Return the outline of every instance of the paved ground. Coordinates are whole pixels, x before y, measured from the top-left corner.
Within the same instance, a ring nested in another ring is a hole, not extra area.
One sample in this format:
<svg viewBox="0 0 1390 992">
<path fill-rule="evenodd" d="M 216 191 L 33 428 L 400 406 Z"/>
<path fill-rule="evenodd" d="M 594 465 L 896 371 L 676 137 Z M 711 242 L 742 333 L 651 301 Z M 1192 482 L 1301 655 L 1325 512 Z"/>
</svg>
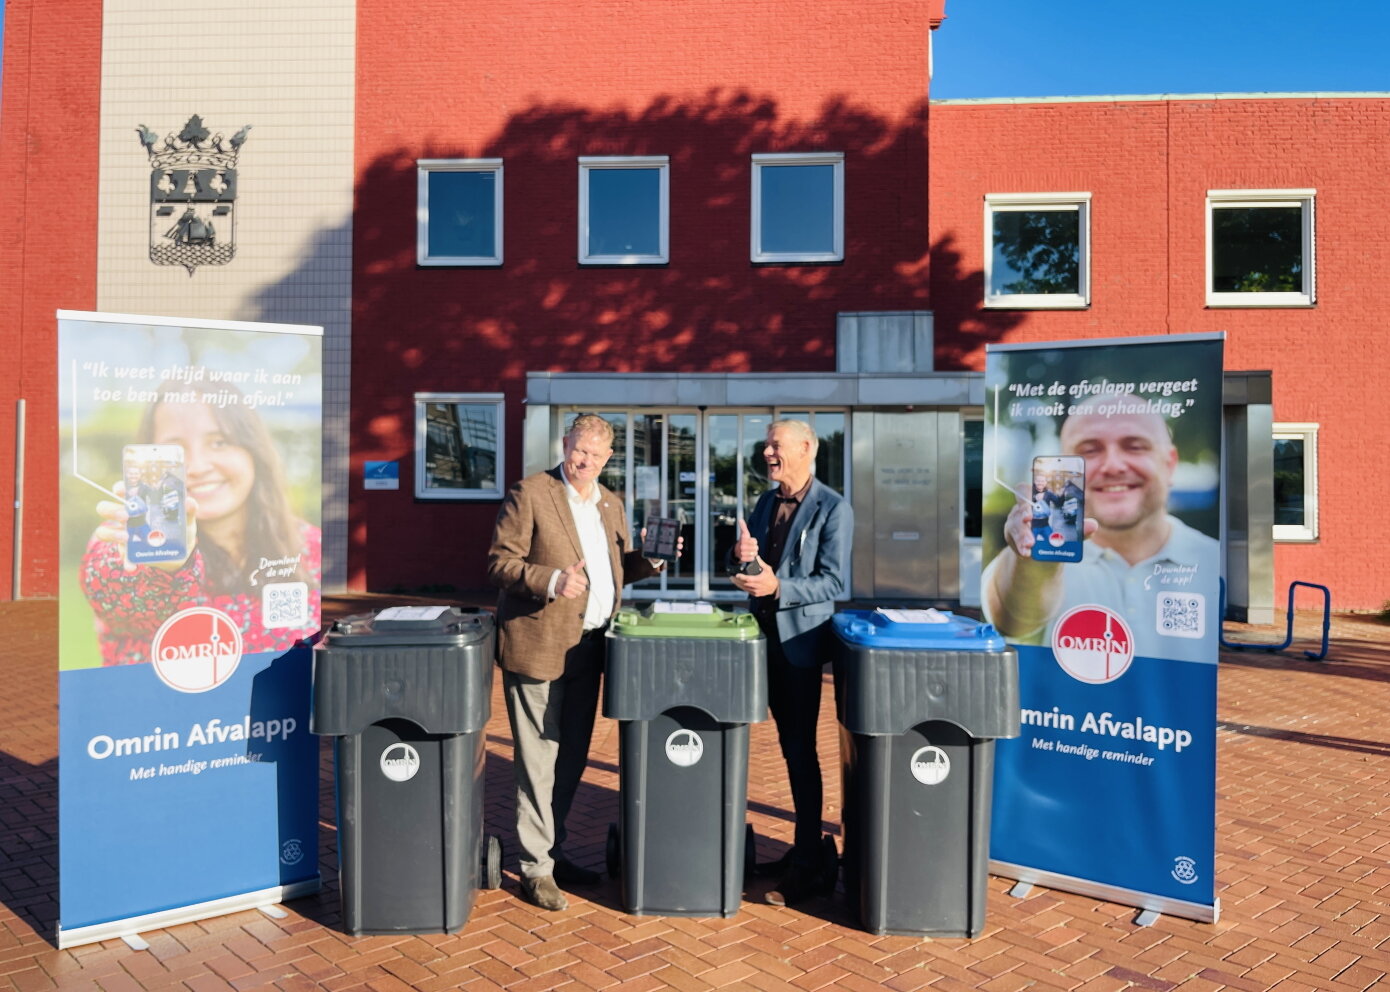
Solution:
<svg viewBox="0 0 1390 992">
<path fill-rule="evenodd" d="M 283 920 L 250 911 L 146 934 L 150 949 L 136 952 L 120 940 L 60 951 L 50 943 L 56 920 L 56 695 L 52 635 L 57 609 L 52 602 L 0 603 L 0 687 L 0 986 L 19 990 L 272 989 L 469 990 L 710 989 L 965 990 L 1245 990 L 1249 992 L 1390 989 L 1390 726 L 1390 627 L 1349 617 L 1336 620 L 1329 661 L 1315 664 L 1296 654 L 1223 653 L 1219 700 L 1217 840 L 1221 922 L 1211 926 L 1163 916 L 1153 927 L 1136 927 L 1132 908 L 1042 889 L 1015 900 L 1006 879 L 989 879 L 988 927 L 977 940 L 876 937 L 856 929 L 839 895 L 789 910 L 761 904 L 762 883 L 751 886 L 743 909 L 728 921 L 634 917 L 623 913 L 616 883 L 607 880 L 558 914 L 543 914 L 520 900 L 510 864 L 501 890 L 483 892 L 465 929 L 454 935 L 352 938 L 340 931 L 330 763 L 321 765 L 323 892 L 288 904 Z M 617 724 L 600 719 L 589 772 L 577 804 L 578 860 L 601 866 L 607 824 L 617 818 Z M 749 800 L 763 858 L 777 853 L 791 836 L 773 730 L 768 723 L 753 727 Z M 487 734 L 487 829 L 510 843 L 510 741 L 499 698 Z M 838 775 L 827 776 L 830 821 L 838 821 Z M 834 728 L 828 717 L 822 725 L 822 754 L 835 754 Z M 362 599 L 333 600 L 327 612 L 360 611 Z M 1276 638 L 1282 631 L 1228 631 L 1228 636 Z M 1300 615 L 1299 632 L 1317 640 L 1318 624 Z"/>
</svg>

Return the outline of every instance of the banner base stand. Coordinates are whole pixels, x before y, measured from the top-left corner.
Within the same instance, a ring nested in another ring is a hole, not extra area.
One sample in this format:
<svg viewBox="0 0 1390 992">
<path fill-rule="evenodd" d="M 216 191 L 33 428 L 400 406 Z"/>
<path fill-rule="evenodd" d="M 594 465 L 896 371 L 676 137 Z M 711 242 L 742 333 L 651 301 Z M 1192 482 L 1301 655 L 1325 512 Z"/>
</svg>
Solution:
<svg viewBox="0 0 1390 992">
<path fill-rule="evenodd" d="M 1152 926 L 1160 918 L 1161 914 L 1153 910 L 1143 910 L 1135 917 L 1134 922 L 1136 926 L 1145 927 Z"/>
<path fill-rule="evenodd" d="M 1015 898 L 1025 898 L 1031 893 L 1033 886 L 1031 882 L 1019 881 L 1010 890 L 1008 894 Z"/>
<path fill-rule="evenodd" d="M 138 951 L 148 950 L 151 945 L 138 934 L 127 934 L 121 936 L 121 940 L 129 947 L 133 950 Z"/>
<path fill-rule="evenodd" d="M 1042 870 L 990 859 L 989 872 L 1000 877 L 1016 879 L 1021 884 L 1041 884 L 1047 887 L 1133 907 L 1143 911 L 1135 922 L 1139 925 L 1150 925 L 1141 921 L 1146 913 L 1166 914 L 1205 923 L 1216 923 L 1219 918 L 1220 900 L 1216 899 L 1211 905 L 1189 902 Z M 1016 885 L 1010 894 L 1018 890 Z"/>
<path fill-rule="evenodd" d="M 316 878 L 281 886 L 277 886 L 224 898 L 130 918 L 66 930 L 60 927 L 57 932 L 57 947 L 61 949 L 112 939 L 122 939 L 135 950 L 144 950 L 150 945 L 138 936 L 144 932 L 246 910 L 261 909 L 291 899 L 311 895 L 319 891 L 322 882 Z"/>
</svg>

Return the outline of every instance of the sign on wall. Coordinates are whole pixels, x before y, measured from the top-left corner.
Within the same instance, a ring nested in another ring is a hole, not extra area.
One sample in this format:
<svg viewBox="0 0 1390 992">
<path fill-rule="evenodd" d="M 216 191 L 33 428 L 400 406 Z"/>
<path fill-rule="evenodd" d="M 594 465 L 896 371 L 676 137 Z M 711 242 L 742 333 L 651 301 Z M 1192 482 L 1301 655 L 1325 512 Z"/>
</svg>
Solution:
<svg viewBox="0 0 1390 992">
<path fill-rule="evenodd" d="M 321 329 L 309 327 L 187 320 L 59 311 L 60 485 L 59 784 L 60 946 L 69 946 L 273 902 L 317 889 L 317 748 L 308 726 L 311 639 L 320 631 Z"/>
</svg>

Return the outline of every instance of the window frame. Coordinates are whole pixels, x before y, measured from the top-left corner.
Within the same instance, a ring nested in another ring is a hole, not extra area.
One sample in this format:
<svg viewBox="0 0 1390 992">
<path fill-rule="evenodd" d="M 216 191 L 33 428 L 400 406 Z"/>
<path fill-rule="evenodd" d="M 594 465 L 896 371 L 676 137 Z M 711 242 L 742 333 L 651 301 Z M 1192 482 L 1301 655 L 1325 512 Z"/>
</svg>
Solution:
<svg viewBox="0 0 1390 992">
<path fill-rule="evenodd" d="M 653 156 L 582 156 L 578 158 L 579 171 L 578 206 L 578 262 L 582 265 L 656 265 L 669 263 L 670 167 L 669 155 Z M 653 169 L 658 169 L 658 250 L 655 254 L 597 255 L 589 251 L 590 206 L 589 197 L 589 177 L 593 171 Z"/>
<path fill-rule="evenodd" d="M 1318 503 L 1317 442 L 1319 423 L 1274 423 L 1272 427 L 1271 443 L 1280 440 L 1301 440 L 1303 444 L 1303 476 L 1304 524 L 1273 524 L 1273 540 L 1280 542 L 1308 543 L 1318 541 Z"/>
<path fill-rule="evenodd" d="M 461 501 L 494 500 L 502 499 L 506 493 L 505 436 L 505 394 L 499 393 L 416 392 L 414 396 L 415 419 L 414 494 L 417 499 Z M 439 404 L 463 405 L 494 408 L 497 430 L 495 454 L 494 486 L 474 489 L 430 487 L 426 469 L 428 420 L 426 407 Z"/>
<path fill-rule="evenodd" d="M 1088 192 L 1058 192 L 1054 193 L 987 193 L 984 197 L 984 284 L 983 307 L 989 309 L 1086 309 L 1091 303 L 1090 257 L 1091 253 L 1090 221 L 1092 193 Z M 1074 208 L 1078 213 L 1078 289 L 1076 293 L 1054 294 L 992 294 L 994 251 L 994 212 L 1054 211 Z"/>
<path fill-rule="evenodd" d="M 843 262 L 845 254 L 845 152 L 795 152 L 791 153 L 756 153 L 751 156 L 750 260 L 755 263 L 818 263 Z M 762 245 L 763 235 L 761 219 L 763 169 L 799 165 L 829 165 L 833 167 L 831 203 L 832 217 L 832 249 L 827 252 L 777 252 L 764 250 Z"/>
<path fill-rule="evenodd" d="M 1211 307 L 1311 307 L 1316 304 L 1315 211 L 1316 189 L 1227 189 L 1207 191 L 1205 203 L 1205 278 L 1206 306 Z M 1301 208 L 1302 288 L 1295 292 L 1216 292 L 1213 287 L 1213 211 L 1221 208 L 1296 207 Z"/>
<path fill-rule="evenodd" d="M 417 264 L 421 266 L 478 267 L 503 265 L 503 160 L 499 158 L 466 158 L 462 159 L 417 159 Z M 492 172 L 495 177 L 493 196 L 494 216 L 494 252 L 490 255 L 466 256 L 431 256 L 429 252 L 429 182 L 431 174 L 443 172 Z"/>
</svg>

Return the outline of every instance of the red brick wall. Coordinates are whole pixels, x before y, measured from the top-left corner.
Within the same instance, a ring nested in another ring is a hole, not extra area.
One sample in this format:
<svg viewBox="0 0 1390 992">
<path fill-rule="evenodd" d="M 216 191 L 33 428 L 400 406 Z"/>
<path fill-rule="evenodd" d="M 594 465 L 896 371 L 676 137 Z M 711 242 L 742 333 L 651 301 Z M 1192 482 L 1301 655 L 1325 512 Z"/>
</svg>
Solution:
<svg viewBox="0 0 1390 992">
<path fill-rule="evenodd" d="M 1319 424 L 1319 542 L 1276 545 L 1276 604 L 1292 580 L 1329 584 L 1337 609 L 1379 608 L 1390 595 L 1384 544 L 1375 538 L 1374 496 L 1390 473 L 1390 417 L 1380 388 L 1390 375 L 1390 352 L 1380 288 L 1390 261 L 1390 183 L 1390 99 L 1226 99 L 1137 102 L 1080 102 L 1037 104 L 937 105 L 930 107 L 932 294 L 940 367 L 982 368 L 985 343 L 1191 332 L 1226 331 L 1226 368 L 1273 371 L 1275 422 L 1315 422 Z M 1206 190 L 1316 188 L 1316 307 L 1273 309 L 1206 308 L 1204 295 Z M 985 312 L 982 308 L 983 197 L 985 193 L 1090 191 L 1092 306 L 1084 311 Z"/>
<path fill-rule="evenodd" d="M 2 114 L 0 118 L 0 348 L 6 373 L 0 376 L 0 507 L 0 598 L 13 598 L 12 570 L 16 400 L 25 399 L 27 427 L 20 592 L 25 597 L 55 596 L 58 588 L 57 532 L 56 310 L 95 308 L 99 115 L 102 6 L 100 0 L 8 0 L 5 11 Z"/>
<path fill-rule="evenodd" d="M 497 504 L 415 504 L 410 486 L 414 391 L 506 391 L 509 482 L 519 476 L 526 371 L 669 370 L 832 370 L 836 311 L 927 307 L 925 102 L 929 5 L 906 2 L 653 3 L 649 0 L 501 1 L 488 5 L 486 19 L 467 15 L 453 0 L 410 3 L 364 0 L 359 4 L 358 200 L 354 247 L 353 466 L 350 584 L 376 589 L 437 583 L 477 589 Z M 756 267 L 749 262 L 750 155 L 757 152 L 820 150 L 846 153 L 846 261 L 834 266 Z M 670 155 L 670 264 L 660 267 L 584 267 L 576 265 L 578 156 L 660 154 Z M 418 269 L 415 264 L 416 158 L 499 157 L 505 159 L 505 265 L 499 269 Z M 400 492 L 361 492 L 362 460 L 402 458 Z"/>
</svg>

